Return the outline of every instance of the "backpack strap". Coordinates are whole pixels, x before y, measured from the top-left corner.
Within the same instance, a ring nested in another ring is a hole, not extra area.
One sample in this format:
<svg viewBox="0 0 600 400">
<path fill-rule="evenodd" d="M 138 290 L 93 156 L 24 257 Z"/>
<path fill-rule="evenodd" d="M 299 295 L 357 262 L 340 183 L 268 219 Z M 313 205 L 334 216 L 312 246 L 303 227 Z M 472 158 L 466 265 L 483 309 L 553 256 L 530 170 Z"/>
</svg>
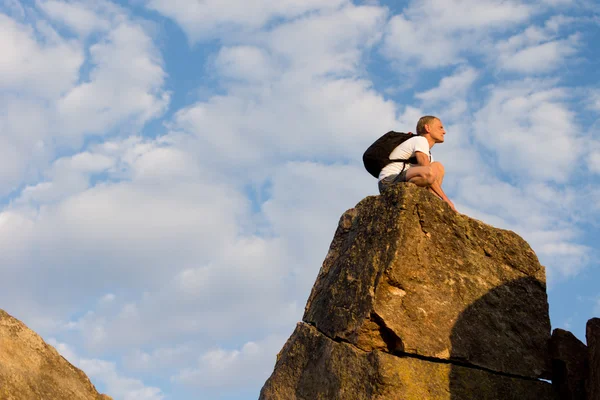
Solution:
<svg viewBox="0 0 600 400">
<path fill-rule="evenodd" d="M 407 162 L 413 164 L 417 164 L 417 160 L 416 157 L 413 156 L 408 159 L 390 159 L 391 164 L 392 163 L 397 162 L 402 162 L 406 164 Z"/>
</svg>

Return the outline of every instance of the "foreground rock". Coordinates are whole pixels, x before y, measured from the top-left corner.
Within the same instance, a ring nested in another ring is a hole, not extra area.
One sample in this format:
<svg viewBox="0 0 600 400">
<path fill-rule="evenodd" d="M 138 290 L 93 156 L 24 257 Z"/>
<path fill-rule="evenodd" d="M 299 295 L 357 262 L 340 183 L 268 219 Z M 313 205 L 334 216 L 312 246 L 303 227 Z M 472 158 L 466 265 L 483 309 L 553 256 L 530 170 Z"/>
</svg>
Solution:
<svg viewBox="0 0 600 400">
<path fill-rule="evenodd" d="M 447 205 L 427 191 L 410 184 L 401 184 L 379 196 L 368 197 L 344 215 L 309 299 L 303 319 L 332 339 L 346 341 L 366 351 L 375 349 L 391 353 L 400 352 L 470 364 L 499 372 L 535 378 L 549 376 L 550 367 L 547 349 L 550 331 L 544 269 L 527 243 L 513 232 L 494 228 L 471 218 L 452 212 Z"/>
<path fill-rule="evenodd" d="M 578 339 L 570 332 L 560 329 L 555 329 L 552 334 L 550 350 L 553 368 L 552 383 L 560 400 L 586 400 L 586 380 L 588 373 L 588 351 L 587 346 Z"/>
<path fill-rule="evenodd" d="M 51 346 L 45 343 L 42 338 L 19 321 L 0 309 L 0 400 L 31 400 L 35 399 L 54 400 L 111 400 L 109 396 L 99 394 L 85 374 L 66 360 Z"/>
<path fill-rule="evenodd" d="M 445 363 L 431 362 L 410 357 L 399 357 L 380 351 L 365 352 L 352 345 L 333 341 L 308 324 L 300 323 L 284 347 L 276 364 L 274 373 L 261 390 L 260 400 L 288 400 L 295 399 L 318 400 L 346 399 L 359 400 L 397 399 L 408 400 L 425 400 L 429 399 L 444 400 L 472 399 L 485 400 L 553 400 L 551 385 L 541 381 L 514 378 L 484 371 Z"/>
<path fill-rule="evenodd" d="M 550 359 L 548 352 L 550 329 L 544 269 L 527 243 L 513 232 L 497 229 L 456 213 L 429 192 L 410 184 L 399 184 L 381 195 L 368 197 L 343 215 L 330 248 L 307 303 L 303 320 L 279 355 L 275 370 L 261 391 L 261 399 L 528 399 L 544 400 L 552 398 L 551 384 L 536 379 L 550 377 Z"/>
<path fill-rule="evenodd" d="M 588 399 L 593 400 L 600 399 L 600 318 L 592 318 L 587 322 L 586 329 L 586 341 L 588 346 L 589 358 L 589 372 L 587 385 L 588 389 Z"/>
</svg>

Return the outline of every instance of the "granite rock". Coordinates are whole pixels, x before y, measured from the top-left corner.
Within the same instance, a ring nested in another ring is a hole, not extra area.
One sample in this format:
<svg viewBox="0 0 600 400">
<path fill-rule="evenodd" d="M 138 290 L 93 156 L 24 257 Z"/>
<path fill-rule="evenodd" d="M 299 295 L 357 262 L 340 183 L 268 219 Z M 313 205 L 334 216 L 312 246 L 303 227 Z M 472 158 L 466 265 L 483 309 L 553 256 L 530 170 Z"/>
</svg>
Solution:
<svg viewBox="0 0 600 400">
<path fill-rule="evenodd" d="M 274 372 L 261 390 L 259 400 L 333 400 L 338 399 L 367 400 L 399 399 L 406 400 L 463 400 L 467 399 L 490 400 L 552 400 L 553 396 L 551 385 L 546 382 L 507 376 L 477 369 L 405 356 L 401 357 L 378 350 L 364 351 L 351 344 L 332 340 L 307 323 L 299 323 L 279 355 Z"/>
<path fill-rule="evenodd" d="M 391 354 L 405 354 L 455 362 L 501 373 L 531 378 L 550 377 L 550 363 L 547 350 L 550 336 L 550 325 L 545 280 L 545 270 L 528 244 L 514 232 L 495 228 L 451 210 L 448 205 L 426 190 L 407 183 L 392 186 L 380 196 L 369 196 L 343 215 L 307 303 L 303 321 L 314 326 L 329 338 L 351 344 L 365 351 L 376 350 Z"/>
<path fill-rule="evenodd" d="M 49 399 L 56 400 L 112 400 L 109 396 L 98 393 L 84 372 L 74 366 L 64 358 L 51 346 L 44 342 L 41 337 L 4 311 L 0 309 L 0 399 L 7 400 Z"/>
</svg>

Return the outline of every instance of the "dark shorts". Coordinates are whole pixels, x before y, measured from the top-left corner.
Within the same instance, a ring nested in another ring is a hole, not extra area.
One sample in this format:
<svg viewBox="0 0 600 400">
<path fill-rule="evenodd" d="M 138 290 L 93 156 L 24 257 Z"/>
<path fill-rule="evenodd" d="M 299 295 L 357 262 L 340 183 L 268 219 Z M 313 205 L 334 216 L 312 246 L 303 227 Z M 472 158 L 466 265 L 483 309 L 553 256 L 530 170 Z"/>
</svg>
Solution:
<svg viewBox="0 0 600 400">
<path fill-rule="evenodd" d="M 396 175 L 391 175 L 383 179 L 378 182 L 379 192 L 382 193 L 385 188 L 392 184 L 400 182 L 406 182 L 406 176 L 408 169 L 407 169 Z"/>
</svg>

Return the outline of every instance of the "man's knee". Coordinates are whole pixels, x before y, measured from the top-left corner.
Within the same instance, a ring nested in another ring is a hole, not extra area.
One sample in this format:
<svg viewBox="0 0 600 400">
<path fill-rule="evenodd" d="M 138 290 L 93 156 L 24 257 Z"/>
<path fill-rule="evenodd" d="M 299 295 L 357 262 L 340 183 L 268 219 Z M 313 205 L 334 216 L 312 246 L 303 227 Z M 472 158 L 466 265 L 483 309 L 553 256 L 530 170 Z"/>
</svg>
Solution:
<svg viewBox="0 0 600 400">
<path fill-rule="evenodd" d="M 423 173 L 423 178 L 425 179 L 428 186 L 432 185 L 436 180 L 438 176 L 438 172 L 436 168 L 432 165 L 430 165 Z"/>
<path fill-rule="evenodd" d="M 443 165 L 439 162 L 436 161 L 430 164 L 435 169 L 436 173 L 437 176 L 442 177 L 445 175 L 445 169 Z"/>
<path fill-rule="evenodd" d="M 438 178 L 439 174 L 437 169 L 434 165 L 425 166 L 416 168 L 413 171 L 412 167 L 407 174 L 407 180 L 420 186 L 430 186 L 435 183 Z"/>
</svg>

